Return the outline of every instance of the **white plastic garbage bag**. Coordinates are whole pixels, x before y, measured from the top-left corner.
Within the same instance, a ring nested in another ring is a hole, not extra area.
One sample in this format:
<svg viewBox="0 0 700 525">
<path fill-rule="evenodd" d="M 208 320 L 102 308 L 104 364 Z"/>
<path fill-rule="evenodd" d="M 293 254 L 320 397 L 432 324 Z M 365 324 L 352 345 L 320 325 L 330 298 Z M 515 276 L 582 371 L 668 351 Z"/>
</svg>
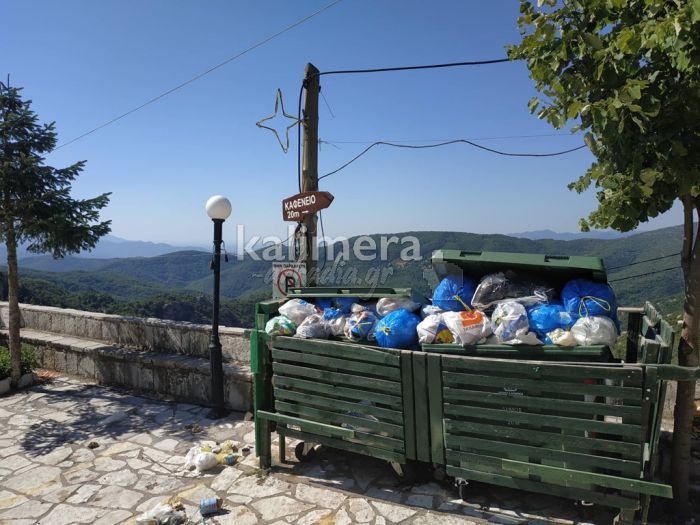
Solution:
<svg viewBox="0 0 700 525">
<path fill-rule="evenodd" d="M 328 339 L 331 333 L 331 327 L 321 314 L 314 314 L 309 316 L 297 327 L 296 336 L 297 337 L 309 339 L 309 338 Z"/>
<path fill-rule="evenodd" d="M 529 326 L 527 312 L 523 305 L 514 301 L 505 301 L 497 304 L 491 317 L 491 327 L 499 342 L 506 343 L 512 340 L 521 338 L 529 332 Z"/>
<path fill-rule="evenodd" d="M 547 337 L 551 340 L 553 344 L 560 346 L 568 347 L 572 347 L 577 345 L 577 341 L 572 332 L 559 328 L 547 333 Z"/>
<path fill-rule="evenodd" d="M 200 446 L 192 446 L 189 450 L 185 458 L 185 468 L 188 470 L 196 469 L 199 473 L 210 469 L 219 464 L 216 455 L 211 452 L 204 452 Z"/>
<path fill-rule="evenodd" d="M 454 342 L 454 338 L 451 332 L 445 323 L 441 314 L 430 314 L 418 324 L 417 329 L 418 338 L 420 344 L 446 343 L 450 343 Z"/>
<path fill-rule="evenodd" d="M 279 308 L 279 313 L 287 317 L 298 327 L 307 317 L 316 313 L 316 310 L 314 305 L 302 299 L 291 299 L 281 306 Z"/>
<path fill-rule="evenodd" d="M 437 306 L 433 305 L 425 305 L 421 310 L 421 317 L 424 318 L 428 317 L 430 315 L 444 313 L 442 312 L 446 311 Z"/>
<path fill-rule="evenodd" d="M 380 298 L 377 303 L 376 308 L 377 313 L 381 318 L 393 311 L 400 309 L 404 309 L 412 312 L 420 308 L 420 304 L 413 301 L 408 298 L 400 297 L 394 297 L 392 298 Z"/>
<path fill-rule="evenodd" d="M 616 343 L 618 334 L 615 324 L 610 318 L 601 316 L 592 316 L 590 317 L 583 317 L 579 318 L 571 329 L 571 332 L 578 344 L 583 346 L 594 345 L 606 345 L 613 347 Z"/>
<path fill-rule="evenodd" d="M 452 334 L 454 338 L 454 342 L 463 346 L 477 343 L 489 336 L 492 332 L 490 320 L 485 314 L 478 310 L 470 311 L 448 312 L 443 313 L 443 319 Z"/>
<path fill-rule="evenodd" d="M 170 505 L 166 503 L 159 503 L 151 509 L 139 516 L 136 520 L 136 525 L 157 523 L 159 524 L 177 525 L 185 523 L 187 519 L 183 511 L 177 511 Z"/>
</svg>

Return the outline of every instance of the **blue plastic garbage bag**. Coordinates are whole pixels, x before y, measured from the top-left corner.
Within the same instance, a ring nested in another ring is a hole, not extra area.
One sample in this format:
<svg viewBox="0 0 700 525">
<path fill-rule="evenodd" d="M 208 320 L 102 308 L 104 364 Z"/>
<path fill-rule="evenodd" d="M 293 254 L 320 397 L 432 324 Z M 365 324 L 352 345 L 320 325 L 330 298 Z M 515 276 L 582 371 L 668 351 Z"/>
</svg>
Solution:
<svg viewBox="0 0 700 525">
<path fill-rule="evenodd" d="M 378 320 L 377 316 L 369 310 L 359 310 L 350 316 L 345 324 L 344 333 L 350 339 L 355 341 L 364 340 L 373 340 L 373 330 Z"/>
<path fill-rule="evenodd" d="M 404 309 L 398 309 L 388 314 L 377 323 L 374 329 L 374 334 L 378 344 L 382 347 L 387 348 L 410 349 L 416 347 L 418 343 L 418 337 L 416 329 L 420 321 L 420 317 Z"/>
<path fill-rule="evenodd" d="M 324 311 L 332 307 L 332 299 L 328 298 L 319 298 L 315 299 L 315 306 L 322 311 Z"/>
<path fill-rule="evenodd" d="M 334 300 L 334 306 L 340 310 L 345 314 L 349 314 L 351 311 L 352 305 L 359 302 L 359 298 L 355 297 L 335 297 Z"/>
<path fill-rule="evenodd" d="M 463 311 L 471 308 L 471 301 L 476 288 L 476 282 L 470 278 L 447 275 L 438 285 L 434 291 L 432 299 L 432 304 L 444 310 L 451 311 Z"/>
<path fill-rule="evenodd" d="M 532 306 L 527 309 L 528 319 L 530 330 L 535 332 L 540 337 L 545 337 L 550 332 L 558 328 L 565 329 L 569 329 L 575 321 L 560 302 L 537 304 Z"/>
<path fill-rule="evenodd" d="M 585 279 L 575 279 L 568 282 L 562 290 L 561 296 L 564 307 L 575 320 L 580 317 L 601 316 L 617 319 L 617 305 L 614 292 L 608 284 L 595 282 Z"/>
</svg>

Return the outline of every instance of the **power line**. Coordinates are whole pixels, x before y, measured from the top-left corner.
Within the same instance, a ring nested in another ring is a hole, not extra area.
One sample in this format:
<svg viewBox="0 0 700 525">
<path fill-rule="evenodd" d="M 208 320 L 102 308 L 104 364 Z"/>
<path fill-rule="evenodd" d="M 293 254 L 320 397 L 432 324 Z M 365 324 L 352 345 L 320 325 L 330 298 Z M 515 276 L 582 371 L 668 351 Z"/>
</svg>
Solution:
<svg viewBox="0 0 700 525">
<path fill-rule="evenodd" d="M 380 141 L 373 143 L 349 161 L 342 165 L 338 168 L 318 178 L 320 180 L 337 173 L 351 164 L 367 153 L 375 146 L 382 145 L 400 148 L 415 149 L 422 149 L 439 147 L 458 143 L 462 143 L 496 154 L 504 156 L 523 157 L 550 157 L 562 155 L 586 148 L 585 144 L 577 147 L 557 152 L 540 154 L 536 153 L 517 153 L 505 152 L 481 145 L 466 139 L 456 139 L 435 144 L 421 145 L 410 145 Z"/>
<path fill-rule="evenodd" d="M 319 92 L 324 101 L 327 108 L 328 109 L 331 116 L 331 117 L 335 119 L 335 115 L 328 102 L 322 90 L 319 91 Z"/>
<path fill-rule="evenodd" d="M 325 6 L 271 35 L 256 43 L 235 55 L 197 75 L 187 80 L 134 108 L 90 130 L 54 148 L 59 149 L 85 137 L 126 117 L 180 89 L 250 52 L 260 47 L 318 15 L 342 1 L 343 0 L 335 0 Z"/>
<path fill-rule="evenodd" d="M 622 281 L 630 279 L 637 278 L 660 273 L 672 270 L 680 269 L 682 266 L 676 266 L 664 269 L 645 273 L 640 274 L 616 279 L 609 280 L 610 283 Z"/>
<path fill-rule="evenodd" d="M 319 72 L 317 76 L 323 76 L 343 74 L 358 74 L 417 70 L 470 66 L 496 64 L 498 63 L 511 62 L 512 60 L 508 58 L 499 59 L 446 63 L 425 65 L 405 66 L 367 69 L 343 70 L 336 70 Z"/>
<path fill-rule="evenodd" d="M 512 60 L 506 58 L 501 59 L 485 60 L 423 65 L 411 66 L 404 66 L 384 68 L 363 69 L 349 70 L 334 70 L 316 73 L 316 76 L 346 74 L 357 74 L 386 72 L 416 70 L 458 67 L 484 65 L 508 62 Z M 297 154 L 298 180 L 299 190 L 301 193 L 301 124 L 298 128 Z M 301 103 L 303 93 L 310 78 L 305 78 L 302 82 L 299 93 L 297 118 L 301 123 L 302 119 Z"/>
<path fill-rule="evenodd" d="M 574 135 L 567 133 L 550 133 L 548 134 L 514 135 L 504 136 L 473 137 L 469 137 L 468 140 L 480 141 L 493 140 L 518 139 L 552 137 L 570 137 Z M 404 143 L 408 144 L 442 142 L 449 141 L 450 139 L 443 138 L 441 139 L 402 139 L 398 140 L 384 139 L 381 142 Z M 374 140 L 338 140 L 324 139 L 323 143 L 336 144 L 371 144 L 378 141 Z"/>
<path fill-rule="evenodd" d="M 679 256 L 680 252 L 670 254 L 654 258 L 637 261 L 624 265 L 608 268 L 609 271 L 626 268 L 632 266 L 644 263 L 656 261 L 661 260 L 672 257 Z"/>
</svg>

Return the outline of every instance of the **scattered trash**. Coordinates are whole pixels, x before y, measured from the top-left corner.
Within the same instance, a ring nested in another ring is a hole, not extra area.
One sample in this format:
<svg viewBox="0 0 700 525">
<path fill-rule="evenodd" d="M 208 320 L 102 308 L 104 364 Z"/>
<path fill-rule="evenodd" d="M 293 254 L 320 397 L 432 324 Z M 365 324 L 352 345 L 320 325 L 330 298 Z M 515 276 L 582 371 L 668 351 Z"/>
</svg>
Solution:
<svg viewBox="0 0 700 525">
<path fill-rule="evenodd" d="M 139 516 L 136 520 L 136 525 L 177 525 L 184 524 L 187 520 L 186 516 L 182 510 L 176 510 L 172 505 L 165 503 L 158 503 L 155 507 Z"/>
<path fill-rule="evenodd" d="M 234 465 L 243 454 L 238 453 L 238 444 L 228 440 L 220 444 L 211 442 L 207 442 L 191 447 L 185 457 L 184 469 L 192 471 L 196 469 L 200 473 L 209 470 L 219 465 L 224 465 L 229 466 Z"/>
<path fill-rule="evenodd" d="M 192 424 L 185 425 L 185 430 L 189 430 L 193 433 L 199 433 L 203 431 L 203 428 L 197 423 L 190 423 Z"/>
<path fill-rule="evenodd" d="M 99 447 L 99 445 L 97 442 L 93 441 L 92 441 L 87 444 L 87 448 L 91 449 L 95 449 Z"/>
<path fill-rule="evenodd" d="M 222 500 L 217 497 L 212 498 L 206 498 L 200 500 L 199 509 L 200 513 L 203 517 L 209 515 L 215 514 L 221 511 L 222 507 Z"/>
<path fill-rule="evenodd" d="M 243 457 L 250 455 L 251 453 L 252 452 L 250 447 L 246 446 L 247 447 L 243 447 L 240 452 Z"/>
</svg>

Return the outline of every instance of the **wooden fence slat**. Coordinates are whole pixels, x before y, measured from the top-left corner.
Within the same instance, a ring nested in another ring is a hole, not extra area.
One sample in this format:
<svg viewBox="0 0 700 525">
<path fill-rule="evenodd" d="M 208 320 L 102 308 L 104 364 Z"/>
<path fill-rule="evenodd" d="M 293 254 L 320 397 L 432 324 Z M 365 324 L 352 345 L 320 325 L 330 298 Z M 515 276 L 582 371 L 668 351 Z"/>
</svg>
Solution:
<svg viewBox="0 0 700 525">
<path fill-rule="evenodd" d="M 281 350 L 273 347 L 271 351 L 274 359 L 279 362 L 286 362 L 292 364 L 312 365 L 324 368 L 328 368 L 349 373 L 354 372 L 361 374 L 363 377 L 374 376 L 391 379 L 396 381 L 400 380 L 400 372 L 399 368 L 380 365 L 375 363 L 364 363 L 317 355 L 291 351 Z"/>
<path fill-rule="evenodd" d="M 391 408 L 402 409 L 402 399 L 397 396 L 372 392 L 366 390 L 356 389 L 312 381 L 308 381 L 301 379 L 274 375 L 272 379 L 272 384 L 276 387 L 297 391 L 306 391 L 315 393 L 322 396 L 334 399 L 339 398 L 346 398 L 346 400 L 363 401 L 368 401 L 380 405 L 385 405 Z"/>
<path fill-rule="evenodd" d="M 299 377 L 303 379 L 315 379 L 332 384 L 336 384 L 344 386 L 361 387 L 371 391 L 375 391 L 379 393 L 400 394 L 401 388 L 399 383 L 373 378 L 368 378 L 344 373 L 321 370 L 277 362 L 273 362 L 273 370 L 275 374 L 287 377 Z"/>
</svg>

